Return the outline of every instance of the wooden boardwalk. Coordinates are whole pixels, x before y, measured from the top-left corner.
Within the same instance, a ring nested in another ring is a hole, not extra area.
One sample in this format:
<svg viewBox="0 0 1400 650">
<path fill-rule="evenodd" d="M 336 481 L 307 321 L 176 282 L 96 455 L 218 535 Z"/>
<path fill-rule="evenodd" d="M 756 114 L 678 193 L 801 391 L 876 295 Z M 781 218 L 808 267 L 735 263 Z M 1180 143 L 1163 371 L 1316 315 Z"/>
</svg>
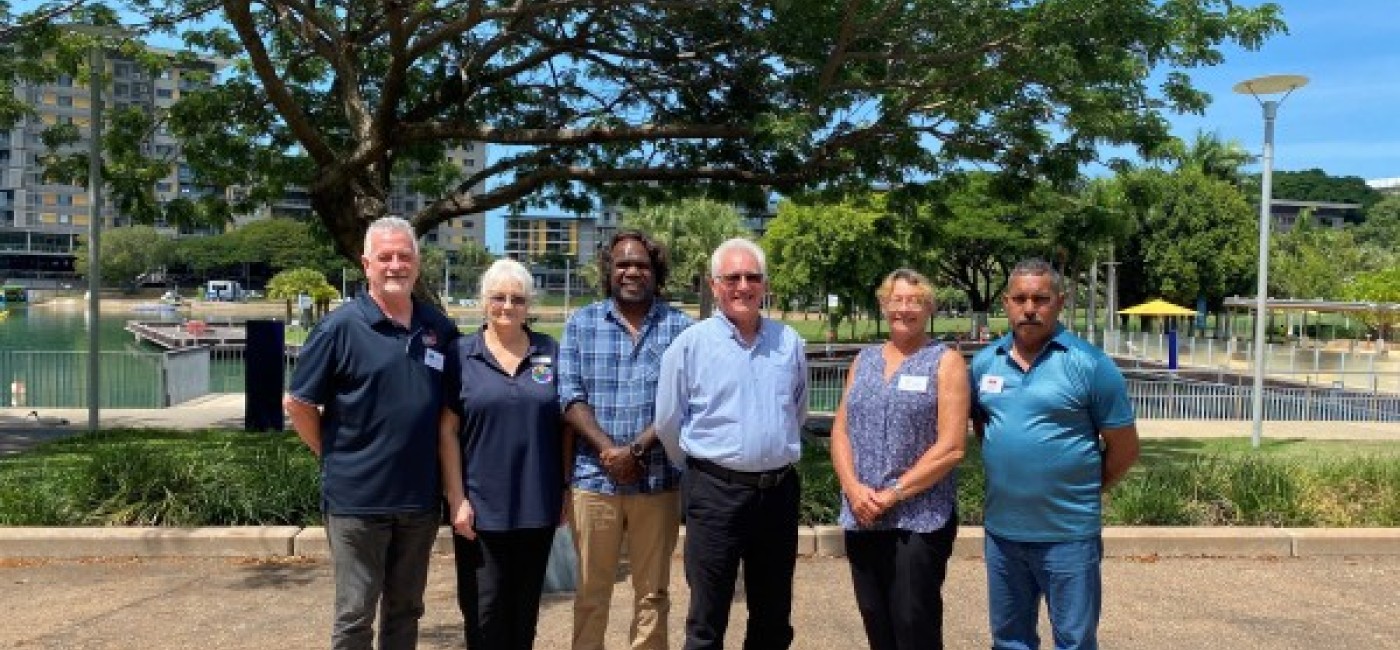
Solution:
<svg viewBox="0 0 1400 650">
<path fill-rule="evenodd" d="M 172 350 L 193 347 L 212 347 L 214 352 L 242 351 L 246 343 L 246 328 L 240 324 L 224 323 L 214 323 L 202 321 L 187 321 L 183 323 L 140 321 L 128 321 L 125 329 L 133 334 L 138 341 L 145 341 L 167 350 Z"/>
</svg>

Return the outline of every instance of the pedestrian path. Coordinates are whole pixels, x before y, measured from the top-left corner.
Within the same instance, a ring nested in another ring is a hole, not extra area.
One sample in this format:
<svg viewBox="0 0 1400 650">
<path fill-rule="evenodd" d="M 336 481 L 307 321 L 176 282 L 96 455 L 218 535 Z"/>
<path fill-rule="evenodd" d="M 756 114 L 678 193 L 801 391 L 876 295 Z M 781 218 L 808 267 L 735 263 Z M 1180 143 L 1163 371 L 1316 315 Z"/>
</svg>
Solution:
<svg viewBox="0 0 1400 650">
<path fill-rule="evenodd" d="M 197 648 L 228 650 L 326 647 L 333 589 L 330 568 L 324 560 L 300 558 L 272 561 L 221 558 L 111 559 L 0 563 L 0 647 L 170 650 Z M 1105 598 L 1100 636 L 1103 647 L 1124 650 L 1153 650 L 1161 648 L 1268 648 L 1278 650 L 1329 648 L 1400 649 L 1395 633 L 1395 613 L 1400 610 L 1400 556 L 1362 559 L 1130 558 L 1104 561 Z M 795 634 L 792 650 L 819 650 L 867 647 L 844 559 L 806 557 L 797 562 L 792 620 Z M 952 650 L 988 648 L 985 574 L 980 558 L 956 558 L 950 563 L 944 593 L 946 646 Z M 418 647 L 424 650 L 462 648 L 461 619 L 457 608 L 451 555 L 436 555 L 431 568 Z M 536 649 L 565 649 L 570 645 L 572 596 L 547 594 L 541 606 Z M 670 648 L 681 648 L 689 595 L 679 560 L 671 570 Z M 621 576 L 613 596 L 607 648 L 624 648 L 632 604 L 627 578 Z M 747 614 L 741 584 L 731 613 L 728 646 L 740 647 Z M 1042 636 L 1050 638 L 1042 620 Z"/>
</svg>

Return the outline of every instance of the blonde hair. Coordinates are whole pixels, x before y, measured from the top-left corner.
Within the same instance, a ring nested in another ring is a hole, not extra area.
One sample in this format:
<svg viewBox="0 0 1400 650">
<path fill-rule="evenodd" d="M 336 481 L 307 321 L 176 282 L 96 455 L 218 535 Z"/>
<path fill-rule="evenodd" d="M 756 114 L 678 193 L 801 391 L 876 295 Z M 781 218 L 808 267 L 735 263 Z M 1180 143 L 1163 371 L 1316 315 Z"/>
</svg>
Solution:
<svg viewBox="0 0 1400 650">
<path fill-rule="evenodd" d="M 931 307 L 935 304 L 934 287 L 927 277 L 915 270 L 906 267 L 897 269 L 887 275 L 876 290 L 877 299 L 881 302 L 885 302 L 892 294 L 896 282 L 903 281 L 916 288 L 922 300 Z"/>
</svg>

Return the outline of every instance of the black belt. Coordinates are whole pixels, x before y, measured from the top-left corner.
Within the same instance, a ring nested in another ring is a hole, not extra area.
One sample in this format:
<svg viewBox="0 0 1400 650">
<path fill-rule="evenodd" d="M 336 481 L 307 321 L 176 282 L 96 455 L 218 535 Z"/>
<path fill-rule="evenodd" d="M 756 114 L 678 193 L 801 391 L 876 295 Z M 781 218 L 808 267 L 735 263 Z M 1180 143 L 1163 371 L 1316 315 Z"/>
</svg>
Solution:
<svg viewBox="0 0 1400 650">
<path fill-rule="evenodd" d="M 793 469 L 793 465 L 787 465 L 777 469 L 758 472 L 751 472 L 732 470 L 721 466 L 711 461 L 692 457 L 687 457 L 687 463 L 688 467 L 698 470 L 713 477 L 724 481 L 761 489 L 766 489 L 778 486 Z"/>
</svg>

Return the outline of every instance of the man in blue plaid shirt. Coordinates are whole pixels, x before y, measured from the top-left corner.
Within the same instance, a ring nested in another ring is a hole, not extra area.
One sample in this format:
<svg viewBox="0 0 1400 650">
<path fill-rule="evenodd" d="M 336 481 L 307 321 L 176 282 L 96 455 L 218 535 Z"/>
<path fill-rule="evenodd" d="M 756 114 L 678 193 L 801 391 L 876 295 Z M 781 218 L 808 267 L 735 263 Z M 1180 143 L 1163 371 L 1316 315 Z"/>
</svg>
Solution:
<svg viewBox="0 0 1400 650">
<path fill-rule="evenodd" d="M 581 308 L 566 324 L 558 359 L 560 399 L 566 421 L 577 435 L 573 465 L 571 522 L 580 558 L 580 577 L 574 607 L 573 650 L 602 650 L 622 542 L 626 539 L 632 578 L 634 605 L 630 647 L 634 650 L 663 650 L 668 647 L 669 571 L 679 527 L 679 471 L 669 463 L 651 425 L 662 352 L 693 321 L 659 296 L 669 271 L 666 251 L 643 232 L 626 230 L 618 232 L 600 252 L 599 263 L 606 299 Z"/>
</svg>

